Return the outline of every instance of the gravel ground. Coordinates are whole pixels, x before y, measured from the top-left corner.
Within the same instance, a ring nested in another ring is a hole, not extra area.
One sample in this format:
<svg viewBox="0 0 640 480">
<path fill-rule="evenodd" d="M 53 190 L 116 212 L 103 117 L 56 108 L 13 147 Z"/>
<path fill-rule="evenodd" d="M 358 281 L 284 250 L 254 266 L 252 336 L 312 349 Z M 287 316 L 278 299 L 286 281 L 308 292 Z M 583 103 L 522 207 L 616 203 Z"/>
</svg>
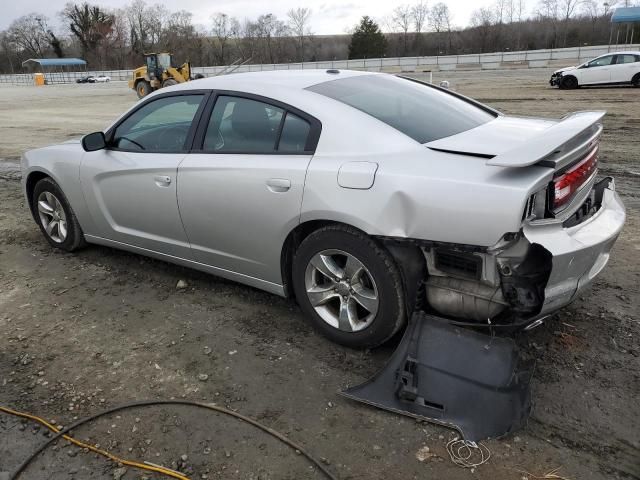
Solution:
<svg viewBox="0 0 640 480">
<path fill-rule="evenodd" d="M 573 479 L 640 478 L 640 89 L 606 88 L 560 91 L 547 87 L 548 70 L 517 70 L 494 72 L 438 73 L 433 80 L 447 79 L 455 89 L 511 114 L 558 117 L 575 110 L 606 109 L 601 172 L 614 175 L 628 209 L 628 222 L 614 250 L 610 264 L 587 294 L 526 337 L 527 350 L 539 359 L 531 388 L 535 406 L 528 426 L 512 437 L 485 442 L 492 454 L 490 461 L 474 470 L 463 470 L 451 462 L 444 448 L 453 431 L 356 404 L 336 395 L 337 390 L 362 382 L 382 367 L 395 345 L 368 352 L 349 350 L 333 345 L 313 332 L 293 302 L 201 273 L 103 247 L 92 246 L 73 255 L 55 251 L 45 242 L 25 207 L 16 167 L 20 152 L 102 128 L 137 100 L 125 83 L 31 87 L 0 86 L 0 354 L 0 404 L 31 412 L 64 425 L 114 405 L 137 400 L 174 398 L 213 402 L 257 419 L 289 436 L 325 462 L 340 479 L 395 479 L 422 478 L 522 480 L 560 469 L 557 474 Z M 163 406 L 121 412 L 78 429 L 74 435 L 107 448 L 121 456 L 178 468 L 195 478 L 289 479 L 322 478 L 302 457 L 265 434 L 229 418 L 184 407 Z M 124 468 L 61 442 L 41 455 L 22 478 L 53 479 L 112 479 L 163 478 Z M 0 471 L 10 471 L 47 438 L 44 430 L 0 413 Z M 415 454 L 426 445 L 432 455 L 420 462 Z M 187 283 L 186 288 L 176 289 L 179 279 Z"/>
</svg>

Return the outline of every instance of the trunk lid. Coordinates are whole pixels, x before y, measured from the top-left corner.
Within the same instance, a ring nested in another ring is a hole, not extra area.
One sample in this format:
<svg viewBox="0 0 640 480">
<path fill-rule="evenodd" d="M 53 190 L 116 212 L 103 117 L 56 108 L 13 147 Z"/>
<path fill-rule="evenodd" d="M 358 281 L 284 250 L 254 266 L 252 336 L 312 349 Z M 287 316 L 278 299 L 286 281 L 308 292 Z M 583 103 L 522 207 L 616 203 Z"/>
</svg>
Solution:
<svg viewBox="0 0 640 480">
<path fill-rule="evenodd" d="M 442 138 L 425 144 L 429 149 L 471 155 L 487 158 L 492 158 L 520 145 L 534 136 L 539 134 L 554 125 L 558 121 L 521 117 L 499 116 L 493 120 L 477 127 L 452 136 Z"/>
<path fill-rule="evenodd" d="M 561 169 L 585 156 L 597 143 L 602 130 L 600 122 L 606 111 L 587 111 L 569 114 L 559 121 L 513 117 L 499 117 L 492 121 L 471 130 L 425 144 L 430 149 L 487 158 L 487 165 L 506 167 L 525 167 L 537 164 L 557 169 Z"/>
</svg>

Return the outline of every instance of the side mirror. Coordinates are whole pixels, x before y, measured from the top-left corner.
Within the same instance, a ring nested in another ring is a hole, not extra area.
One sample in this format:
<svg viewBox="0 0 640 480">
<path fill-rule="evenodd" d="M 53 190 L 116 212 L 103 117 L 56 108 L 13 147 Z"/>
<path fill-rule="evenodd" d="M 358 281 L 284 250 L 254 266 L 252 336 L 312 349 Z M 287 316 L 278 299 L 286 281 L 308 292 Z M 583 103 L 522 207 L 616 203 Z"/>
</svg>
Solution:
<svg viewBox="0 0 640 480">
<path fill-rule="evenodd" d="M 104 133 L 100 131 L 88 134 L 82 138 L 82 146 L 85 151 L 90 152 L 100 150 L 106 148 L 106 139 Z"/>
</svg>

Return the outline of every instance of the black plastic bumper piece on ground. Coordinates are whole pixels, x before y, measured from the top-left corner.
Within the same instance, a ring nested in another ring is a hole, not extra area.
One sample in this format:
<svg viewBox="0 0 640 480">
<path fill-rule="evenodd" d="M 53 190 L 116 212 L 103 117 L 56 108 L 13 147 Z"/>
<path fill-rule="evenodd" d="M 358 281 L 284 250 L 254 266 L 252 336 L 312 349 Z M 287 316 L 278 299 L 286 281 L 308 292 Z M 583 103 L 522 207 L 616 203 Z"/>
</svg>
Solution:
<svg viewBox="0 0 640 480">
<path fill-rule="evenodd" d="M 533 370 L 533 362 L 522 360 L 515 342 L 509 338 L 500 338 L 450 325 L 447 320 L 417 311 L 413 316 L 400 344 L 383 370 L 368 382 L 341 392 L 346 397 L 381 408 L 455 428 L 461 433 L 465 440 L 474 442 L 488 438 L 498 438 L 515 431 L 526 423 L 531 408 L 529 384 Z"/>
</svg>

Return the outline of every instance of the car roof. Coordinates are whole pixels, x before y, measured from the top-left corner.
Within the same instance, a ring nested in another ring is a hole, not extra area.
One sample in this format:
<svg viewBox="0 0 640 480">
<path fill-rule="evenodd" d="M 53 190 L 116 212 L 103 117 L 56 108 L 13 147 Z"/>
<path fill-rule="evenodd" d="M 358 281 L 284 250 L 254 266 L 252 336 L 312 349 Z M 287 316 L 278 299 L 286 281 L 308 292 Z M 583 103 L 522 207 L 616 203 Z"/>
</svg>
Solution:
<svg viewBox="0 0 640 480">
<path fill-rule="evenodd" d="M 640 51 L 617 51 L 613 52 L 609 52 L 594 58 L 597 58 L 610 55 L 620 55 L 625 54 L 640 55 Z"/>
<path fill-rule="evenodd" d="M 178 85 L 185 89 L 213 89 L 234 90 L 239 83 L 245 88 L 255 87 L 259 88 L 268 85 L 302 90 L 308 87 L 329 81 L 363 75 L 370 75 L 378 73 L 349 70 L 315 69 L 294 69 L 286 70 L 235 73 L 205 78 Z"/>
</svg>

